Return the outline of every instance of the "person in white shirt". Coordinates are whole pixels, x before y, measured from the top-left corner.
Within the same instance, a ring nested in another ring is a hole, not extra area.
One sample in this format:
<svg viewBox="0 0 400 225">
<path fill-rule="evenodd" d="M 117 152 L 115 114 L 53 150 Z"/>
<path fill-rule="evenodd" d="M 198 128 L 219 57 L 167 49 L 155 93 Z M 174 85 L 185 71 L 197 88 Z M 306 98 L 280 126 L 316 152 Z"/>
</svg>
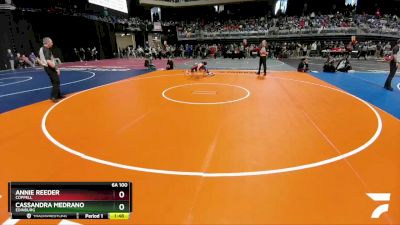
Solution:
<svg viewBox="0 0 400 225">
<path fill-rule="evenodd" d="M 15 63 L 14 59 L 14 55 L 12 53 L 11 49 L 8 49 L 7 52 L 7 57 L 9 61 L 10 65 L 10 69 L 13 70 L 15 70 L 14 65 L 14 61 Z"/>
<path fill-rule="evenodd" d="M 317 49 L 317 43 L 315 42 L 313 42 L 311 46 L 311 50 L 314 51 L 318 50 Z"/>
</svg>

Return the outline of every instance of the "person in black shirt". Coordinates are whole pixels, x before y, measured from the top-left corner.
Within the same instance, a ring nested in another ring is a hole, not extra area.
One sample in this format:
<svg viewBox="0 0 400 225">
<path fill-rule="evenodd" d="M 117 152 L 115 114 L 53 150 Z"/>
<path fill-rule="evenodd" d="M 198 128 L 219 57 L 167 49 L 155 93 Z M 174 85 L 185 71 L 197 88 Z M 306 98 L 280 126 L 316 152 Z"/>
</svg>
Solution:
<svg viewBox="0 0 400 225">
<path fill-rule="evenodd" d="M 91 49 L 88 47 L 85 53 L 85 55 L 86 61 L 90 61 L 91 59 Z"/>
<path fill-rule="evenodd" d="M 336 72 L 336 67 L 334 65 L 335 59 L 330 56 L 328 56 L 326 62 L 324 64 L 323 68 L 323 72 Z"/>
<path fill-rule="evenodd" d="M 79 54 L 79 52 L 76 48 L 72 49 L 74 50 L 74 53 L 76 58 L 75 58 L 78 62 L 78 60 L 81 61 Z"/>
<path fill-rule="evenodd" d="M 48 75 L 52 84 L 51 101 L 56 102 L 60 99 L 65 97 L 61 95 L 60 86 L 60 69 L 58 69 L 56 64 L 54 60 L 53 54 L 51 50 L 53 46 L 53 42 L 52 41 L 49 37 L 45 37 L 43 40 L 43 47 L 39 50 L 40 61 L 43 66 L 45 71 Z"/>
<path fill-rule="evenodd" d="M 22 61 L 20 53 L 16 53 L 16 55 L 14 59 L 15 67 L 15 68 L 19 69 L 19 68 L 23 67 L 23 61 Z"/>
<path fill-rule="evenodd" d="M 306 58 L 302 58 L 301 61 L 298 66 L 298 72 L 308 72 L 309 70 L 308 59 Z"/>
<path fill-rule="evenodd" d="M 397 42 L 397 44 L 392 50 L 392 54 L 390 62 L 390 72 L 387 78 L 385 83 L 384 88 L 390 91 L 393 91 L 393 88 L 391 87 L 391 83 L 394 76 L 400 64 L 400 54 L 399 50 L 400 44 L 400 38 Z"/>
<path fill-rule="evenodd" d="M 260 45 L 259 54 L 260 59 L 259 62 L 259 68 L 257 73 L 255 74 L 260 75 L 261 66 L 263 66 L 264 72 L 264 76 L 266 76 L 267 65 L 266 62 L 268 54 L 269 54 L 268 49 L 267 43 L 264 39 Z"/>
<path fill-rule="evenodd" d="M 174 68 L 174 64 L 171 58 L 169 58 L 167 62 L 167 65 L 166 70 L 173 70 Z"/>
<path fill-rule="evenodd" d="M 81 62 L 85 61 L 85 50 L 82 48 L 80 48 L 79 53 L 80 60 Z"/>
</svg>

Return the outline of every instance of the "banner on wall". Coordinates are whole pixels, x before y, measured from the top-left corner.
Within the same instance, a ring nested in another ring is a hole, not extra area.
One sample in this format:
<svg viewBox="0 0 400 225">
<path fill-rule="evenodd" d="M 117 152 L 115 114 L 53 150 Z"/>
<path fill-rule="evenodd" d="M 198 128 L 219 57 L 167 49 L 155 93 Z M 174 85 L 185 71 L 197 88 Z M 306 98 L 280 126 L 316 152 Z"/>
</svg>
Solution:
<svg viewBox="0 0 400 225">
<path fill-rule="evenodd" d="M 154 26 L 153 31 L 162 31 L 162 26 L 161 22 L 154 22 Z"/>
</svg>

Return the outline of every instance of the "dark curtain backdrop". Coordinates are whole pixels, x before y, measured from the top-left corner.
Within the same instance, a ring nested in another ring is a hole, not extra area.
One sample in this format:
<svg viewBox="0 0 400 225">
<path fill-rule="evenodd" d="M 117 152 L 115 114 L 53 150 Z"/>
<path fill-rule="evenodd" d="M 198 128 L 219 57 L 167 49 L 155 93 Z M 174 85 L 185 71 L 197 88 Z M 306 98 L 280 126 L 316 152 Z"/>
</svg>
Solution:
<svg viewBox="0 0 400 225">
<path fill-rule="evenodd" d="M 11 40 L 12 40 L 10 27 L 11 19 L 10 20 L 11 14 L 7 12 L 1 12 L 0 10 L 0 68 L 3 69 L 7 67 L 5 67 L 8 63 L 6 57 L 7 49 L 13 49 L 13 44 Z"/>
<path fill-rule="evenodd" d="M 39 13 L 16 11 L 0 11 L 0 63 L 0 67 L 4 69 L 6 61 L 6 49 L 11 48 L 14 53 L 18 52 L 22 54 L 28 55 L 32 52 L 38 53 L 43 38 L 47 36 L 52 38 L 54 43 L 54 55 L 64 61 L 75 61 L 76 59 L 72 48 L 91 48 L 96 47 L 99 53 L 100 58 L 112 58 L 114 52 L 117 52 L 114 26 L 108 23 L 90 20 L 85 18 L 44 13 Z"/>
</svg>

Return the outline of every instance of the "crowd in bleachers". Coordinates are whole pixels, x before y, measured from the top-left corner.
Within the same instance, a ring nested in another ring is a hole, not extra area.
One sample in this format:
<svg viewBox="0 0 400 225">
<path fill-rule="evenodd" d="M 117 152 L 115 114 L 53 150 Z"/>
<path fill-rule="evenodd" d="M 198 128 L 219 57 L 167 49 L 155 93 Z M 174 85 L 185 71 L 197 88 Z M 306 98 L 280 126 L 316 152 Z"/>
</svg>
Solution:
<svg viewBox="0 0 400 225">
<path fill-rule="evenodd" d="M 392 47 L 390 42 L 375 42 L 371 41 L 357 42 L 357 41 L 345 43 L 341 41 L 315 41 L 311 43 L 291 42 L 270 42 L 268 45 L 269 57 L 277 59 L 299 57 L 327 57 L 325 56 L 339 57 L 346 55 L 355 58 L 367 59 L 371 57 L 376 58 L 382 58 L 390 54 Z M 254 58 L 258 56 L 259 48 L 258 44 L 249 44 L 243 41 L 242 43 L 222 44 L 194 44 L 166 45 L 168 46 L 161 45 L 153 47 L 148 47 L 137 46 L 137 48 L 129 47 L 125 49 L 120 49 L 116 56 L 121 58 L 142 57 L 151 56 L 155 59 L 180 57 L 191 58 L 215 58 L 219 57 L 228 58 L 247 58 L 252 57 Z"/>
<path fill-rule="evenodd" d="M 298 33 L 301 31 L 313 29 L 320 32 L 325 29 L 346 28 L 359 28 L 366 32 L 398 34 L 400 31 L 400 21 L 397 15 L 385 14 L 381 13 L 379 7 L 374 15 L 362 14 L 356 14 L 354 8 L 346 8 L 340 12 L 323 15 L 319 13 L 312 12 L 303 16 L 275 16 L 267 15 L 264 17 L 258 17 L 235 19 L 201 18 L 201 19 L 186 21 L 161 21 L 163 26 L 172 26 L 176 25 L 179 33 L 184 36 L 189 36 L 201 32 L 205 33 L 220 32 L 240 32 L 263 31 L 274 34 L 274 32 L 287 30 L 290 33 Z M 134 29 L 141 29 L 146 25 L 153 24 L 150 20 L 137 17 L 122 17 L 97 15 L 62 9 L 46 10 L 50 13 L 61 13 L 65 15 L 79 16 L 94 20 L 101 21 L 109 23 L 127 25 L 127 27 Z M 42 9 L 22 9 L 26 11 L 39 11 Z"/>
<path fill-rule="evenodd" d="M 70 16 L 83 17 L 92 20 L 115 24 L 119 24 L 126 25 L 131 28 L 137 28 L 139 29 L 145 25 L 153 24 L 150 20 L 146 19 L 142 19 L 138 17 L 121 17 L 106 15 L 102 15 L 77 11 L 61 8 L 42 9 L 26 8 L 18 8 L 18 10 L 30 12 L 36 12 L 41 13 L 46 12 L 52 14 L 61 14 L 66 16 Z M 176 21 L 162 21 L 162 26 L 170 26 L 178 24 Z"/>
<path fill-rule="evenodd" d="M 189 36 L 200 33 L 247 32 L 264 32 L 268 35 L 278 31 L 286 31 L 290 34 L 295 34 L 304 30 L 317 30 L 322 33 L 324 29 L 336 29 L 357 28 L 366 32 L 394 34 L 398 36 L 400 32 L 400 22 L 397 15 L 383 14 L 378 9 L 374 15 L 362 14 L 356 14 L 354 8 L 326 15 L 312 12 L 302 16 L 272 16 L 230 19 L 207 18 L 185 21 L 160 21 L 165 26 L 177 26 L 178 35 Z M 389 54 L 392 47 L 389 43 L 367 41 L 363 42 L 337 42 L 332 41 L 298 42 L 269 42 L 270 57 L 279 58 L 314 56 L 339 55 L 348 54 L 358 58 L 375 57 L 383 57 Z M 233 43 L 231 44 L 184 44 L 150 47 L 150 46 L 121 49 L 115 53 L 116 57 L 126 58 L 133 57 L 145 57 L 150 55 L 154 58 L 185 57 L 190 58 L 222 57 L 227 58 L 234 58 L 257 57 L 258 45 L 243 43 Z M 49 11 L 49 13 L 62 13 L 66 15 L 80 16 L 109 23 L 126 25 L 126 27 L 141 30 L 143 26 L 152 24 L 150 20 L 142 19 L 135 17 L 126 18 L 111 16 L 103 16 L 63 10 L 65 11 Z M 75 49 L 76 59 L 82 61 L 98 59 L 97 50 L 93 49 Z M 20 56 L 16 61 L 16 65 L 30 66 L 26 57 Z"/>
<path fill-rule="evenodd" d="M 218 32 L 240 32 L 259 31 L 272 32 L 282 30 L 287 30 L 291 33 L 299 33 L 301 30 L 314 29 L 321 31 L 324 29 L 341 28 L 360 28 L 367 32 L 390 33 L 398 33 L 400 30 L 400 21 L 396 15 L 386 15 L 382 16 L 353 14 L 355 15 L 347 15 L 340 13 L 329 15 L 316 15 L 314 12 L 306 16 L 291 16 L 272 18 L 265 17 L 244 19 L 238 20 L 233 19 L 229 20 L 201 21 L 197 21 L 183 22 L 178 25 L 178 30 L 181 35 L 189 36 L 199 32 L 207 33 Z"/>
<path fill-rule="evenodd" d="M 208 21 L 201 19 L 194 21 L 162 21 L 162 26 L 177 26 L 178 33 L 185 35 L 190 35 L 199 32 L 238 32 L 261 31 L 269 32 L 273 33 L 275 31 L 287 30 L 291 33 L 297 33 L 302 30 L 313 29 L 319 30 L 337 28 L 362 28 L 365 32 L 382 33 L 390 33 L 397 34 L 400 30 L 400 21 L 397 15 L 388 14 L 384 15 L 378 14 L 379 15 L 356 14 L 339 13 L 327 15 L 320 15 L 312 13 L 306 16 L 257 17 L 242 19 L 215 19 Z M 124 24 L 131 28 L 139 28 L 144 25 L 151 24 L 151 20 L 143 20 L 137 17 L 126 18 L 104 17 L 91 18 L 117 24 Z"/>
</svg>

